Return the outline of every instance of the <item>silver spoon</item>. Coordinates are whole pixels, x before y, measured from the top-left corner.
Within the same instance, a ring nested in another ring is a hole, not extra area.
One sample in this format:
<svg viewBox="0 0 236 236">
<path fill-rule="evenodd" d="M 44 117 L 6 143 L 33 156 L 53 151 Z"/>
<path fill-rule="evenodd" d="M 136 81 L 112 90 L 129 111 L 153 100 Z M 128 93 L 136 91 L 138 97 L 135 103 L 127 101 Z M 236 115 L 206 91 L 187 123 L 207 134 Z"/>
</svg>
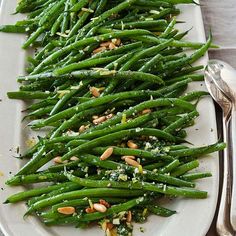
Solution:
<svg viewBox="0 0 236 236">
<path fill-rule="evenodd" d="M 232 196 L 231 200 L 230 219 L 231 224 L 234 230 L 236 231 L 236 70 L 229 65 L 228 63 L 218 60 L 213 60 L 209 62 L 208 69 L 212 74 L 214 73 L 213 79 L 215 83 L 217 86 L 228 99 L 232 102 L 231 121 L 230 144 L 232 163 L 232 171 L 233 175 L 232 186 Z"/>
<path fill-rule="evenodd" d="M 230 224 L 229 214 L 230 208 L 231 188 L 230 173 L 230 161 L 228 153 L 228 149 L 226 148 L 223 153 L 224 157 L 223 172 L 223 179 L 221 197 L 217 219 L 216 226 L 217 231 L 220 236 L 233 236 L 232 230 Z M 223 115 L 222 119 L 223 123 L 223 141 L 228 143 L 228 134 L 230 115 L 232 104 L 217 87 L 214 82 L 212 78 L 212 74 L 206 66 L 205 73 L 205 83 L 208 90 L 212 97 L 219 105 L 222 109 Z"/>
</svg>

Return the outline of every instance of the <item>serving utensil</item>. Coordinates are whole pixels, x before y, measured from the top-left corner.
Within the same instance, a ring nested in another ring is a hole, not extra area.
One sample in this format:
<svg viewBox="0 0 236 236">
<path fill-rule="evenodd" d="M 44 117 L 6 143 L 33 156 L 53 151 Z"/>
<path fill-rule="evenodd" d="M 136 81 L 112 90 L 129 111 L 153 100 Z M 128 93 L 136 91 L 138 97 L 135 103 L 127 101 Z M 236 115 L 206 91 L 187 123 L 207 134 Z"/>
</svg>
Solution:
<svg viewBox="0 0 236 236">
<path fill-rule="evenodd" d="M 232 195 L 231 200 L 230 217 L 230 221 L 233 228 L 236 232 L 236 70 L 229 65 L 228 63 L 218 60 L 211 60 L 208 65 L 208 69 L 213 76 L 212 77 L 216 85 L 225 96 L 226 97 L 230 100 L 232 104 L 231 117 L 231 127 L 229 135 L 230 147 L 229 147 L 231 151 L 230 153 L 230 157 L 232 160 Z"/>
<path fill-rule="evenodd" d="M 217 219 L 216 226 L 217 231 L 220 236 L 233 236 L 232 230 L 230 224 L 229 214 L 230 210 L 231 188 L 231 163 L 229 155 L 228 147 L 226 147 L 223 152 L 224 157 L 223 164 L 223 179 L 221 197 Z M 228 137 L 229 129 L 229 124 L 232 105 L 231 101 L 221 92 L 214 82 L 213 77 L 214 75 L 211 70 L 209 71 L 207 66 L 205 70 L 205 83 L 208 90 L 210 94 L 215 101 L 221 107 L 223 116 L 222 115 L 223 131 L 223 141 L 227 143 L 229 142 L 229 135 Z"/>
</svg>

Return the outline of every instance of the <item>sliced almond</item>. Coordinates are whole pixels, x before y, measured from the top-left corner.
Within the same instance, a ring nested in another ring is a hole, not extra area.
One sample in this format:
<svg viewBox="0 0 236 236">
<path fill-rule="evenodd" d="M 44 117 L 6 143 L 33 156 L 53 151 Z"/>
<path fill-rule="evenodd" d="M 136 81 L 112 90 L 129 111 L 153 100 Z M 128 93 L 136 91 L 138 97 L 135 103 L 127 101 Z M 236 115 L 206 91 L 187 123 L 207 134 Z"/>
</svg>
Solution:
<svg viewBox="0 0 236 236">
<path fill-rule="evenodd" d="M 71 215 L 75 213 L 75 208 L 73 207 L 60 207 L 62 208 L 58 208 L 57 211 L 62 214 L 67 215 Z"/>
<path fill-rule="evenodd" d="M 98 53 L 106 50 L 106 47 L 100 47 L 98 48 L 94 50 L 93 49 L 93 54 L 97 54 Z"/>
<path fill-rule="evenodd" d="M 127 146 L 132 149 L 138 149 L 138 145 L 136 144 L 131 140 L 130 139 L 127 143 Z"/>
<path fill-rule="evenodd" d="M 113 153 L 113 149 L 114 148 L 110 147 L 106 149 L 100 157 L 100 160 L 105 160 L 109 158 L 112 154 Z"/>
<path fill-rule="evenodd" d="M 121 159 L 124 160 L 126 159 L 124 158 L 128 158 L 133 160 L 137 157 L 133 156 L 122 156 Z"/>
<path fill-rule="evenodd" d="M 93 96 L 95 97 L 99 97 L 100 95 L 99 89 L 95 87 L 90 87 L 90 91 Z"/>
<path fill-rule="evenodd" d="M 93 120 L 93 123 L 96 125 L 101 123 L 105 121 L 107 119 L 105 118 L 107 117 L 103 116 L 101 117 L 100 117 L 96 119 Z"/>
<path fill-rule="evenodd" d="M 106 205 L 105 207 L 104 205 L 97 203 L 96 202 L 93 206 L 96 211 L 103 213 L 107 211 Z"/>
<path fill-rule="evenodd" d="M 140 164 L 136 161 L 129 158 L 125 158 L 125 162 L 129 165 L 131 166 L 138 167 Z"/>
</svg>

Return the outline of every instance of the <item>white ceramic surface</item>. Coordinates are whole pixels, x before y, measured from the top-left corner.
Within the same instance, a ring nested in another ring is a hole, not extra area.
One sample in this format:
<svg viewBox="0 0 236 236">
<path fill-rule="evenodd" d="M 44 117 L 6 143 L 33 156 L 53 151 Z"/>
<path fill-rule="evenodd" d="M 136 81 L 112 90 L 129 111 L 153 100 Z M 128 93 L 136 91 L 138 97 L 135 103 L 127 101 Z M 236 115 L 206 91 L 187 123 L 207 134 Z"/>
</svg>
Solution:
<svg viewBox="0 0 236 236">
<path fill-rule="evenodd" d="M 6 96 L 7 91 L 17 90 L 16 76 L 24 73 L 25 59 L 26 53 L 20 48 L 24 40 L 24 36 L 20 35 L 0 33 L 0 98 L 3 100 L 0 103 L 0 169 L 4 176 L 0 176 L 0 189 L 0 201 L 1 203 L 11 194 L 24 190 L 24 187 L 8 187 L 4 185 L 5 180 L 9 178 L 12 174 L 16 173 L 20 166 L 19 161 L 13 158 L 17 146 L 23 147 L 29 133 L 27 129 L 21 123 L 22 116 L 21 111 L 25 104 L 20 101 L 8 100 Z M 203 200 L 181 199 L 176 199 L 168 204 L 169 208 L 177 210 L 177 214 L 169 218 L 163 218 L 155 216 L 150 216 L 146 224 L 140 225 L 135 225 L 134 235 L 139 236 L 143 235 L 148 236 L 204 236 L 207 232 L 212 220 L 215 210 L 218 191 L 218 174 L 219 170 L 217 154 L 212 154 L 208 156 L 200 159 L 201 164 L 198 170 L 212 172 L 213 177 L 206 179 L 197 182 L 197 188 L 208 191 L 209 197 Z M 85 230 L 81 230 L 70 227 L 46 227 L 42 224 L 34 217 L 22 218 L 27 207 L 22 203 L 14 205 L 6 205 L 0 204 L 0 222 L 1 228 L 6 236 L 61 236 L 68 235 L 72 236 L 81 235 L 86 236 L 103 235 L 103 232 L 96 227 Z M 210 97 L 206 97 L 199 102 L 198 109 L 200 115 L 195 126 L 188 129 L 188 140 L 197 146 L 211 144 L 217 141 L 217 135 L 214 106 Z M 183 29 L 190 29 L 193 25 L 193 29 L 187 39 L 204 42 L 205 38 L 200 8 L 197 6 L 185 6 L 180 7 L 183 12 L 178 18 L 188 23 L 178 25 Z M 14 12 L 16 0 L 3 0 L 0 15 L 0 24 L 10 24 L 23 17 L 18 15 L 9 15 Z M 189 89 L 204 89 L 203 83 L 194 83 L 190 85 Z M 141 226 L 145 229 L 145 234 L 138 231 Z M 201 63 L 206 63 L 207 57 L 201 58 Z"/>
</svg>

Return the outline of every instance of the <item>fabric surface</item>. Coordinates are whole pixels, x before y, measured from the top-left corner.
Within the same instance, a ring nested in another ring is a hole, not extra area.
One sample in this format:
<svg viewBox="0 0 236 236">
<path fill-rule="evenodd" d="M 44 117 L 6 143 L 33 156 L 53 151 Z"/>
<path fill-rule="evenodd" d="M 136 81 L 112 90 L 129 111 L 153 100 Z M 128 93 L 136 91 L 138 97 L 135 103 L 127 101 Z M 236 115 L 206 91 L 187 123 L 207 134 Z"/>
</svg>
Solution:
<svg viewBox="0 0 236 236">
<path fill-rule="evenodd" d="M 220 46 L 220 49 L 210 50 L 209 55 L 210 59 L 219 59 L 224 60 L 236 68 L 236 0 L 203 0 L 200 1 L 202 10 L 205 28 L 206 34 L 208 34 L 211 29 L 214 39 L 214 43 Z M 213 222 L 212 226 L 207 236 L 217 236 L 215 229 L 215 223 Z M 1 233 L 0 231 L 0 236 L 5 236 Z"/>
</svg>

